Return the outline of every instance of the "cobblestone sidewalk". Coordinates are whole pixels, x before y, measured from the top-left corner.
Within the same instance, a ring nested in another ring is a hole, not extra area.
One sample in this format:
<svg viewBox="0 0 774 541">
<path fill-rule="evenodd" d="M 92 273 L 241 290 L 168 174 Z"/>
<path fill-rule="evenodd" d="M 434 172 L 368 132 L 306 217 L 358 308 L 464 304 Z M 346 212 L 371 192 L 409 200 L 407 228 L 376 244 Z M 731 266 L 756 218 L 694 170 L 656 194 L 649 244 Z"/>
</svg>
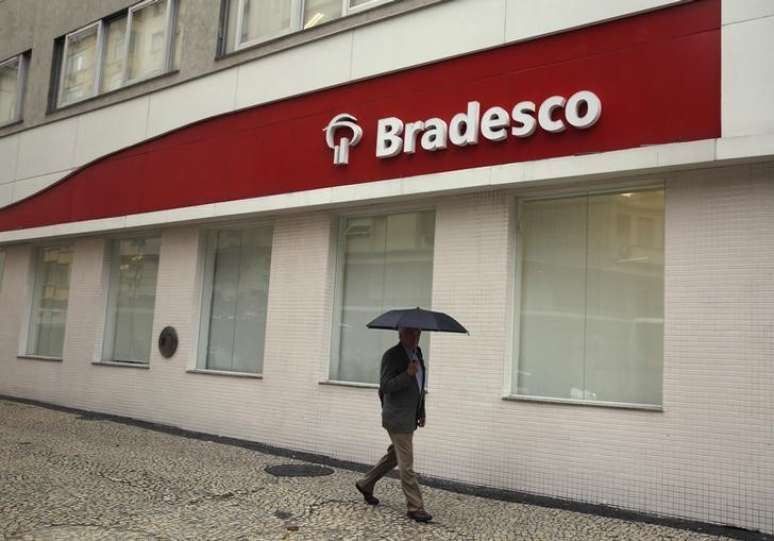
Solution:
<svg viewBox="0 0 774 541">
<path fill-rule="evenodd" d="M 591 541 L 642 539 L 653 540 L 714 540 L 729 539 L 664 527 L 560 510 L 475 497 L 424 487 L 425 502 L 436 519 L 429 525 L 416 524 L 406 518 L 404 499 L 397 479 L 384 479 L 377 487 L 382 504 L 375 508 L 366 506 L 352 485 L 359 474 L 338 468 L 331 476 L 304 478 L 277 478 L 263 471 L 266 466 L 294 461 L 244 448 L 183 437 L 122 423 L 0 399 L 0 540 L 41 540 L 238 539 L 267 540 L 510 540 Z"/>
</svg>

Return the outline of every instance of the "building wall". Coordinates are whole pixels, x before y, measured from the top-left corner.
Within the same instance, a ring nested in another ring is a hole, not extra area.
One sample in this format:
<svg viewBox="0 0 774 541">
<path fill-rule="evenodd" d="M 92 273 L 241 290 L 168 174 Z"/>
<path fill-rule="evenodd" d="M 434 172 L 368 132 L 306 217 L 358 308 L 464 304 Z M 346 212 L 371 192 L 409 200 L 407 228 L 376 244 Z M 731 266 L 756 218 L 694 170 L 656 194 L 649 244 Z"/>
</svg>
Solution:
<svg viewBox="0 0 774 541">
<path fill-rule="evenodd" d="M 77 168 L 101 156 L 168 131 L 211 116 L 434 61 L 675 4 L 680 0 L 604 0 L 590 5 L 581 1 L 561 5 L 535 0 L 405 0 L 384 6 L 385 17 L 399 6 L 420 9 L 367 24 L 369 13 L 345 27 L 336 27 L 310 42 L 291 47 L 299 37 L 264 48 L 215 61 L 216 20 L 215 3 L 203 0 L 180 0 L 184 9 L 180 72 L 49 114 L 44 114 L 54 38 L 134 2 L 114 0 L 104 5 L 90 1 L 67 17 L 49 20 L 47 0 L 35 0 L 36 10 L 21 9 L 22 0 L 6 0 L 0 7 L 0 18 L 10 18 L 20 30 L 0 43 L 0 59 L 33 47 L 33 58 L 23 124 L 0 130 L 0 207 L 19 200 L 45 188 Z M 737 93 L 759 92 L 771 97 L 770 80 L 760 73 L 767 60 L 764 51 L 774 38 L 771 33 L 760 32 L 753 59 L 734 71 L 736 78 L 728 84 L 727 103 L 740 107 Z M 740 49 L 723 66 L 739 66 L 737 55 L 748 55 L 746 32 L 742 31 Z M 738 17 L 764 16 L 765 6 L 756 11 L 740 10 Z M 744 127 L 758 120 L 740 121 Z M 305 66 L 291 71 L 287 66 Z M 384 48 L 387 39 L 392 45 Z"/>
<path fill-rule="evenodd" d="M 416 469 L 425 475 L 774 532 L 774 438 L 769 427 L 774 416 L 774 370 L 770 362 L 774 349 L 769 325 L 774 318 L 774 251 L 774 166 L 768 164 L 698 170 L 644 179 L 666 184 L 664 377 L 663 412 L 505 400 L 510 363 L 514 251 L 514 192 L 489 191 L 418 201 L 437 209 L 433 283 L 433 307 L 456 315 L 470 329 L 470 336 L 433 335 L 429 363 L 428 427 L 418 432 Z M 319 384 L 327 378 L 335 264 L 334 211 L 300 212 L 276 216 L 271 272 L 263 379 L 186 373 L 193 367 L 199 311 L 199 230 L 194 225 L 164 228 L 153 336 L 168 324 L 177 327 L 181 345 L 175 357 L 163 360 L 154 346 L 149 369 L 91 365 L 99 356 L 106 290 L 103 237 L 76 239 L 63 363 L 17 358 L 19 330 L 25 321 L 30 246 L 9 246 L 0 300 L 0 393 L 175 425 L 192 430 L 237 437 L 366 463 L 376 461 L 388 442 L 381 428 L 376 389 Z"/>
</svg>

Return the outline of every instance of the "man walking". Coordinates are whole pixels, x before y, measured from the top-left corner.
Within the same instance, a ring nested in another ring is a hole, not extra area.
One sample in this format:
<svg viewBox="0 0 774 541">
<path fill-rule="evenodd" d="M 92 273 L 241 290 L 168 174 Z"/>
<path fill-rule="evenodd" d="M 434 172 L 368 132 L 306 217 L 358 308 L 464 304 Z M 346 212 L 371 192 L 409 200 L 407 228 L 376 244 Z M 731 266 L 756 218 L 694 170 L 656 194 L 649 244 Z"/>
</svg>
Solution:
<svg viewBox="0 0 774 541">
<path fill-rule="evenodd" d="M 425 426 L 425 392 L 426 370 L 421 350 L 418 345 L 421 329 L 401 327 L 399 331 L 399 343 L 385 352 L 382 358 L 379 395 L 382 400 L 382 425 L 387 431 L 392 443 L 383 457 L 365 476 L 355 484 L 368 504 L 377 505 L 380 501 L 373 496 L 374 484 L 397 465 L 400 471 L 401 485 L 407 500 L 407 516 L 418 522 L 429 522 L 433 517 L 425 511 L 421 493 L 413 467 L 413 434 L 416 428 Z"/>
</svg>

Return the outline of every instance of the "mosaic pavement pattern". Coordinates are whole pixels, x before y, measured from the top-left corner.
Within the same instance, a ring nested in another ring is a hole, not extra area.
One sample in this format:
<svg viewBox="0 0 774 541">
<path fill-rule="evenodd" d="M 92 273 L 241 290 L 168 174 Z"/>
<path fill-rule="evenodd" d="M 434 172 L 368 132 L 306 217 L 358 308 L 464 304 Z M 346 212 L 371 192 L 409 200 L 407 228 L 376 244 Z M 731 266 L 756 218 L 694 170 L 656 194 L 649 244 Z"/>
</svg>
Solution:
<svg viewBox="0 0 774 541">
<path fill-rule="evenodd" d="M 405 502 L 397 479 L 384 479 L 376 488 L 381 505 L 369 508 L 352 486 L 359 473 L 341 469 L 323 477 L 276 477 L 263 471 L 266 466 L 295 462 L 289 459 L 234 446 L 175 435 L 92 416 L 66 412 L 0 399 L 0 540 L 167 540 L 200 539 L 317 541 L 328 540 L 548 540 L 552 541 L 663 540 L 722 540 L 728 538 L 568 511 L 494 500 L 423 487 L 425 502 L 435 521 L 425 526 L 405 518 Z"/>
</svg>

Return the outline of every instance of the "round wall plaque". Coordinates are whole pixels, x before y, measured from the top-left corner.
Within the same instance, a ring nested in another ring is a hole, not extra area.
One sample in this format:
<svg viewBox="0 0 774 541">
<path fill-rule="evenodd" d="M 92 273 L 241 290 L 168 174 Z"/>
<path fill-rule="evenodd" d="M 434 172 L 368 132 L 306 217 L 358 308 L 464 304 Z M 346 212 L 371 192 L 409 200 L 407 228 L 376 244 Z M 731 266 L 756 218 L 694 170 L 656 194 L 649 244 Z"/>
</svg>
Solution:
<svg viewBox="0 0 774 541">
<path fill-rule="evenodd" d="M 163 357 L 168 358 L 172 357 L 176 351 L 178 346 L 178 339 L 176 331 L 173 327 L 167 326 L 161 331 L 158 342 L 159 350 Z"/>
</svg>

